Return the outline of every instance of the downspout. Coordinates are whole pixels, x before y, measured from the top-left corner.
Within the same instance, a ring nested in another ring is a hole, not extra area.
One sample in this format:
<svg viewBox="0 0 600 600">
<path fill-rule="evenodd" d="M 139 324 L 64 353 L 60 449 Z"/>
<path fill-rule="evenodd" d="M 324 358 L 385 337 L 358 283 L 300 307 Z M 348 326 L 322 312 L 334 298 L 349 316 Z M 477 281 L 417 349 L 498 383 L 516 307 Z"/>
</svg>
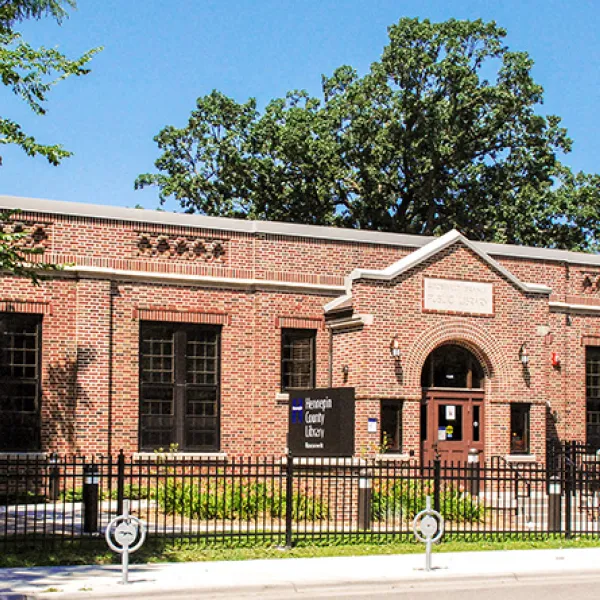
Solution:
<svg viewBox="0 0 600 600">
<path fill-rule="evenodd" d="M 112 457 L 113 415 L 113 307 L 113 286 L 114 284 L 111 280 L 109 290 L 109 315 L 108 356 L 108 428 L 107 426 L 108 436 L 107 447 L 108 457 Z"/>
<path fill-rule="evenodd" d="M 333 386 L 333 328 L 329 326 L 329 387 L 332 388 Z"/>
</svg>

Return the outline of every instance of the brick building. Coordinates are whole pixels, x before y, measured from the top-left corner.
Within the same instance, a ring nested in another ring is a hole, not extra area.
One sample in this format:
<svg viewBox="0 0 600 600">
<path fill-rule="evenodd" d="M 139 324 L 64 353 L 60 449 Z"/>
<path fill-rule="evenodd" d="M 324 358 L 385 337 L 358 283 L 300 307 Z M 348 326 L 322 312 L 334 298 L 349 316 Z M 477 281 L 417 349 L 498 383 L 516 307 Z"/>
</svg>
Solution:
<svg viewBox="0 0 600 600">
<path fill-rule="evenodd" d="M 355 454 L 431 457 L 436 450 L 449 459 L 463 460 L 469 448 L 479 448 L 486 458 L 496 455 L 544 460 L 547 439 L 574 439 L 598 445 L 600 421 L 600 256 L 562 251 L 473 242 L 454 231 L 436 238 L 267 222 L 258 222 L 0 196 L 1 209 L 21 208 L 10 227 L 28 233 L 25 243 L 45 250 L 43 261 L 66 265 L 37 285 L 6 273 L 1 278 L 0 451 L 5 452 L 71 452 L 84 453 L 147 452 L 176 443 L 181 453 L 224 454 L 228 456 L 282 454 L 285 450 L 289 388 L 350 386 L 356 389 Z"/>
</svg>

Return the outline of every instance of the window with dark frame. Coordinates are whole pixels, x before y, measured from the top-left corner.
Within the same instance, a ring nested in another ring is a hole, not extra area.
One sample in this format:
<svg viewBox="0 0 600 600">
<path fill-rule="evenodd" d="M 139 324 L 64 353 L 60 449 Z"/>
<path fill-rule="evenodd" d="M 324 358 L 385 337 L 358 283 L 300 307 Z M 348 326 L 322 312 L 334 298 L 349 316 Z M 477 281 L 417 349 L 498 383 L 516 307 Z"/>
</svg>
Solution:
<svg viewBox="0 0 600 600">
<path fill-rule="evenodd" d="M 291 389 L 309 389 L 315 387 L 315 364 L 316 330 L 282 329 L 281 366 L 281 386 L 282 392 Z"/>
<path fill-rule="evenodd" d="M 381 402 L 381 441 L 380 445 L 382 453 L 391 453 L 398 454 L 402 452 L 402 411 L 403 403 L 399 401 L 387 401 L 385 400 Z"/>
<path fill-rule="evenodd" d="M 212 326 L 161 322 L 142 322 L 140 330 L 140 449 L 145 452 L 162 448 L 167 452 L 175 443 L 179 451 L 218 451 L 220 442 L 219 430 L 220 378 L 220 328 Z"/>
<path fill-rule="evenodd" d="M 39 451 L 41 447 L 41 430 L 40 409 L 41 399 L 40 376 L 41 354 L 41 315 L 6 313 L 0 313 L 0 451 Z"/>
<path fill-rule="evenodd" d="M 510 405 L 510 421 L 511 425 L 510 454 L 530 454 L 530 404 L 520 403 L 514 403 Z"/>
<path fill-rule="evenodd" d="M 588 346 L 586 349 L 586 438 L 587 444 L 595 450 L 600 449 L 600 347 L 594 347 Z"/>
</svg>

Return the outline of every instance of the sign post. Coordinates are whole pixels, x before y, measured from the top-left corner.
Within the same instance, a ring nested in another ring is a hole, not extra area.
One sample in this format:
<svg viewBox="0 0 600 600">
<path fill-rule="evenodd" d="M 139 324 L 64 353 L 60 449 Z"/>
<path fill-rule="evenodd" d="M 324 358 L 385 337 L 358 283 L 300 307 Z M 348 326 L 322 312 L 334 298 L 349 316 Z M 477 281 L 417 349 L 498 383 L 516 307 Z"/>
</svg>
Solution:
<svg viewBox="0 0 600 600">
<path fill-rule="evenodd" d="M 426 508 L 417 514 L 413 521 L 413 531 L 416 538 L 426 544 L 426 571 L 431 571 L 431 564 L 432 544 L 440 539 L 444 532 L 444 520 L 440 513 L 431 508 L 431 496 L 426 496 Z"/>
<path fill-rule="evenodd" d="M 138 550 L 144 542 L 146 537 L 146 527 L 143 521 L 135 517 L 130 516 L 129 512 L 130 500 L 123 500 L 123 514 L 116 517 L 108 524 L 105 533 L 106 542 L 111 549 L 122 555 L 122 584 L 128 584 L 129 554 Z"/>
</svg>

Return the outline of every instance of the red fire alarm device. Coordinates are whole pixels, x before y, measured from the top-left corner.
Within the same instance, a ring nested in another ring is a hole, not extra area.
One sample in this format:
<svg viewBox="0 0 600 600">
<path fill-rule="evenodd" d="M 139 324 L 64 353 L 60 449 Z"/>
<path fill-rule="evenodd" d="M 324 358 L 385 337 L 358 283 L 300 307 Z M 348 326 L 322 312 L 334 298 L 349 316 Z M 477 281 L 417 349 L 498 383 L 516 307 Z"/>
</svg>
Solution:
<svg viewBox="0 0 600 600">
<path fill-rule="evenodd" d="M 553 367 L 559 367 L 560 365 L 560 358 L 558 353 L 556 352 L 552 352 L 551 355 L 551 362 Z"/>
</svg>

